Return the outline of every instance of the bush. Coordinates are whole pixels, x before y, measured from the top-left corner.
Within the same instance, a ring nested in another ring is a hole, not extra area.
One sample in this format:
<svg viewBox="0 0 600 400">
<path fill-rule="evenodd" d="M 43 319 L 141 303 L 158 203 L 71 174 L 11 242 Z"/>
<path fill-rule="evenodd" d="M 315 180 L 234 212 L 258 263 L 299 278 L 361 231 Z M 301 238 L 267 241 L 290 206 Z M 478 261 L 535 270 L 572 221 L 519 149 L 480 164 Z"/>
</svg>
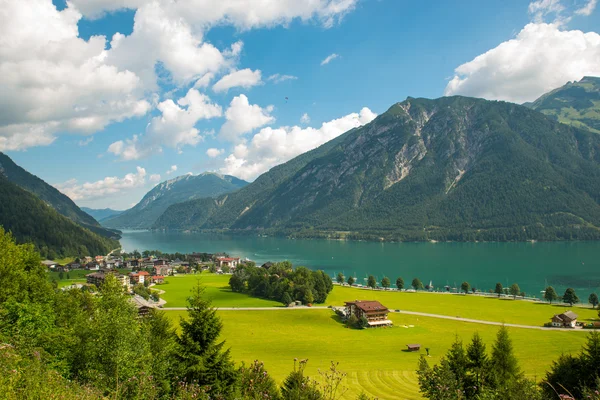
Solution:
<svg viewBox="0 0 600 400">
<path fill-rule="evenodd" d="M 364 329 L 368 327 L 369 326 L 367 318 L 365 316 L 361 316 L 361 317 L 358 322 L 358 326 L 360 329 Z"/>
<path fill-rule="evenodd" d="M 358 317 L 357 319 L 356 315 L 353 314 L 347 319 L 346 323 L 348 327 L 352 328 L 356 328 L 358 323 Z"/>
</svg>

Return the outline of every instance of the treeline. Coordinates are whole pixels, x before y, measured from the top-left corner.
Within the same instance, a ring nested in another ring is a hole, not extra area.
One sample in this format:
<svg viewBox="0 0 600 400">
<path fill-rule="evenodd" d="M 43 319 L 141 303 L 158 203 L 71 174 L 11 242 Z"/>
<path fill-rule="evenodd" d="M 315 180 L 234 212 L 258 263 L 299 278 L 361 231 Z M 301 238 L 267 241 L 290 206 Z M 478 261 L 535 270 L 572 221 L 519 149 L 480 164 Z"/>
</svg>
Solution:
<svg viewBox="0 0 600 400">
<path fill-rule="evenodd" d="M 19 243 L 33 243 L 37 251 L 45 258 L 53 259 L 71 256 L 103 255 L 120 246 L 118 241 L 101 236 L 79 225 L 62 215 L 31 193 L 13 184 L 0 174 L 0 224 L 7 230 L 11 232 Z"/>
<path fill-rule="evenodd" d="M 256 297 L 275 300 L 287 305 L 295 301 L 300 301 L 304 304 L 324 303 L 333 287 L 332 279 L 321 270 L 312 271 L 305 267 L 292 268 L 292 264 L 287 261 L 274 264 L 267 269 L 250 265 L 242 265 L 237 267 L 229 282 L 231 288 L 234 292 L 247 293 Z"/>
<path fill-rule="evenodd" d="M 179 253 L 181 252 L 169 253 L 163 252 L 159 250 L 144 250 L 141 252 L 136 249 L 129 253 L 121 252 L 121 255 L 126 259 L 136 259 L 149 257 L 153 256 L 154 257 L 165 259 L 171 261 L 178 259 L 182 261 L 194 262 L 198 258 L 203 262 L 207 262 L 212 260 L 213 254 L 202 252 L 204 253 L 193 253 L 193 257 L 191 253 Z"/>
<path fill-rule="evenodd" d="M 527 378 L 520 369 L 518 360 L 514 354 L 512 344 L 507 328 L 503 326 L 499 330 L 489 353 L 485 344 L 477 333 L 473 335 L 471 342 L 465 347 L 458 337 L 438 364 L 431 367 L 425 357 L 421 356 L 417 372 L 420 390 L 423 397 L 433 400 L 466 400 L 470 399 L 485 400 L 543 400 L 557 399 L 570 400 L 587 399 L 600 400 L 600 334 L 594 331 L 588 335 L 587 342 L 579 355 L 561 355 L 559 359 L 553 363 L 544 380 L 538 383 Z"/>
<path fill-rule="evenodd" d="M 17 245 L 13 237 L 0 229 L 0 392 L 3 399 L 13 400 L 28 399 L 140 399 L 149 400 L 172 399 L 229 400 L 239 399 L 302 400 L 325 400 L 338 398 L 342 390 L 340 384 L 345 375 L 333 364 L 318 381 L 304 375 L 305 359 L 295 363 L 294 369 L 279 387 L 258 360 L 250 365 L 235 366 L 229 351 L 220 339 L 222 322 L 198 283 L 188 300 L 188 315 L 181 318 L 179 332 L 163 312 L 154 309 L 146 316 L 140 316 L 119 282 L 110 276 L 95 295 L 83 290 L 56 290 L 47 280 L 45 269 L 40 264 L 40 256 L 31 245 Z"/>
</svg>

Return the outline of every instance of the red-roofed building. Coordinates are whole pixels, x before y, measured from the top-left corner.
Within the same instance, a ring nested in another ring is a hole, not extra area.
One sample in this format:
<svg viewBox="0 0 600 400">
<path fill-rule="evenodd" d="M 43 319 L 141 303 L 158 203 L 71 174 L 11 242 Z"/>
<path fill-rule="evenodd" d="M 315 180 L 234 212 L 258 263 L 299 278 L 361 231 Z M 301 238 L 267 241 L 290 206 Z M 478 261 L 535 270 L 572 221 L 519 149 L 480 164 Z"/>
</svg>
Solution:
<svg viewBox="0 0 600 400">
<path fill-rule="evenodd" d="M 139 283 L 143 284 L 149 275 L 149 273 L 145 271 L 141 271 L 137 272 L 133 272 L 129 273 L 131 284 L 137 284 Z"/>
<path fill-rule="evenodd" d="M 364 316 L 367 319 L 369 326 L 379 326 L 392 325 L 392 321 L 388 320 L 387 317 L 389 310 L 378 301 L 364 300 L 358 300 L 345 303 L 346 308 L 345 313 L 347 318 L 354 314 L 359 319 Z"/>
<path fill-rule="evenodd" d="M 231 269 L 234 269 L 239 265 L 240 259 L 239 257 L 234 258 L 230 257 L 218 257 L 216 261 L 217 266 L 220 270 L 223 266 L 227 266 Z"/>
<path fill-rule="evenodd" d="M 152 281 L 155 283 L 160 284 L 164 283 L 164 276 L 160 275 L 154 275 L 156 276 L 152 276 Z"/>
</svg>

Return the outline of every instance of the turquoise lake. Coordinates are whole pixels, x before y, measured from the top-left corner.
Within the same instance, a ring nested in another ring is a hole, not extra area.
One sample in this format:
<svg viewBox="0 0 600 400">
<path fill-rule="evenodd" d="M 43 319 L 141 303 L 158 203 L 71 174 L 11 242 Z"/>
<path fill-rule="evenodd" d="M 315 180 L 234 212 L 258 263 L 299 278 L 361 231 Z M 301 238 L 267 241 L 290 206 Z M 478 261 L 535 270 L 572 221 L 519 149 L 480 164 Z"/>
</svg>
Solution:
<svg viewBox="0 0 600 400">
<path fill-rule="evenodd" d="M 357 277 L 360 284 L 369 273 L 375 276 L 379 282 L 386 275 L 394 282 L 398 276 L 402 276 L 408 286 L 415 276 L 426 284 L 432 281 L 434 287 L 441 288 L 445 286 L 460 287 L 461 282 L 467 281 L 473 286 L 486 291 L 493 288 L 498 281 L 505 287 L 516 282 L 526 294 L 538 297 L 546 285 L 553 285 L 560 296 L 568 286 L 575 288 L 581 300 L 586 301 L 591 292 L 600 293 L 600 242 L 547 242 L 525 243 L 386 243 L 351 241 L 317 240 L 294 240 L 272 237 L 216 235 L 176 232 L 125 231 L 121 240 L 124 250 L 159 250 L 165 252 L 224 252 L 234 256 L 251 259 L 259 264 L 269 261 L 289 260 L 296 266 L 304 266 L 314 269 L 322 269 L 333 276 L 338 272 Z"/>
</svg>

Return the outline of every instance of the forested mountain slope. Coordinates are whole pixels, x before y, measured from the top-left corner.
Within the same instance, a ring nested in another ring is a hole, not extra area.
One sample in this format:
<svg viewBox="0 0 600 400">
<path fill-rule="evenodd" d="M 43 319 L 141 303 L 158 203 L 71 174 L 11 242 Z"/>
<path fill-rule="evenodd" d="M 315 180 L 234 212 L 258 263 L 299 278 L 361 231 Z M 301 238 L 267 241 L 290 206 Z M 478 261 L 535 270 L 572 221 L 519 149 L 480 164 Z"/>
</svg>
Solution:
<svg viewBox="0 0 600 400">
<path fill-rule="evenodd" d="M 90 215 L 81 210 L 71 199 L 46 182 L 17 165 L 11 158 L 0 152 L 0 174 L 16 185 L 30 192 L 49 205 L 62 215 L 70 219 L 76 223 L 97 233 L 105 237 L 116 239 L 120 238 L 119 232 L 104 228 Z"/>
<path fill-rule="evenodd" d="M 393 106 L 370 124 L 346 133 L 322 147 L 269 171 L 239 192 L 217 199 L 211 212 L 206 211 L 205 204 L 189 202 L 173 206 L 163 215 L 156 226 L 185 229 L 220 229 L 285 234 L 293 236 L 319 236 L 401 240 L 547 240 L 600 238 L 600 136 L 589 131 L 560 124 L 540 113 L 515 104 L 455 96 L 433 100 L 410 98 Z M 175 212 L 180 224 L 165 224 Z M 199 210 L 197 205 L 202 205 L 201 218 L 193 217 Z"/>
<path fill-rule="evenodd" d="M 571 82 L 542 96 L 532 103 L 527 104 L 527 106 L 543 113 L 563 123 L 577 127 L 585 128 L 600 134 L 600 77 L 585 77 L 577 82 Z"/>
<path fill-rule="evenodd" d="M 75 223 L 68 218 L 60 214 L 52 207 L 30 192 L 9 181 L 4 175 L 0 174 L 0 224 L 6 230 L 11 232 L 19 243 L 33 243 L 43 257 L 55 258 L 70 256 L 105 255 L 111 250 L 119 247 L 119 241 L 102 237 Z"/>
</svg>

